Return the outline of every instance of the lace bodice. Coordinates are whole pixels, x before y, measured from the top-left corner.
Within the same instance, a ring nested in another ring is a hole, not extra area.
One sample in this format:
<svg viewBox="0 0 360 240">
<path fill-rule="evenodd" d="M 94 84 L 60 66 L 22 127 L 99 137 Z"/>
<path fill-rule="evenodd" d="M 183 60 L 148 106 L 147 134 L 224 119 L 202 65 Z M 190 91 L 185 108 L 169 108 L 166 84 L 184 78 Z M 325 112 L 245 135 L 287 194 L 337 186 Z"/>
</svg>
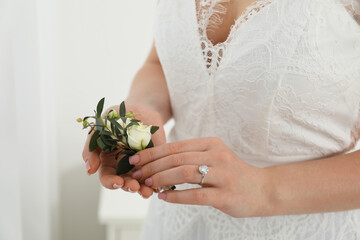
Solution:
<svg viewBox="0 0 360 240">
<path fill-rule="evenodd" d="M 344 153 L 353 148 L 360 135 L 360 0 L 258 0 L 235 21 L 225 42 L 214 45 L 207 38 L 207 31 L 215 31 L 227 10 L 224 3 L 231 0 L 160 0 L 157 10 L 155 30 L 155 43 L 168 85 L 175 124 L 170 134 L 170 141 L 211 136 L 219 137 L 240 157 L 248 163 L 260 167 L 321 158 Z M 315 240 L 360 239 L 360 210 L 314 214 L 292 215 L 252 218 L 232 218 L 211 207 L 173 205 L 154 199 L 145 229 L 147 239 L 310 239 Z"/>
</svg>

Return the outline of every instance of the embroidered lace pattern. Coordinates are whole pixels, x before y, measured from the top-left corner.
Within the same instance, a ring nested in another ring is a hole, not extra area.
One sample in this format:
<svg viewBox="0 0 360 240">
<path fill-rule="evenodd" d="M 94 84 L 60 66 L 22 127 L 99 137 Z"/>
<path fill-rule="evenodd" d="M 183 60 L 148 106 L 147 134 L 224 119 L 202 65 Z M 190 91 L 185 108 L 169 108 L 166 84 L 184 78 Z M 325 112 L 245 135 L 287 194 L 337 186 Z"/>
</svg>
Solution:
<svg viewBox="0 0 360 240">
<path fill-rule="evenodd" d="M 157 10 L 155 30 L 155 45 L 167 81 L 175 123 L 168 141 L 215 136 L 220 138 L 246 163 L 260 167 L 318 159 L 345 153 L 354 147 L 360 136 L 360 45 L 359 0 L 276 0 L 255 2 L 234 24 L 226 41 L 213 46 L 206 36 L 205 31 L 216 31 L 226 13 L 226 0 L 160 0 Z M 360 209 L 346 211 L 250 218 L 233 218 L 211 207 L 171 204 L 153 198 L 144 229 L 144 239 L 165 240 L 238 240 L 360 240 Z M 194 186 L 185 184 L 176 187 L 186 189 Z M 245 203 L 239 202 L 239 206 L 246 207 Z"/>
<path fill-rule="evenodd" d="M 195 0 L 196 2 L 197 15 L 199 32 L 200 36 L 201 47 L 209 74 L 214 74 L 219 66 L 222 57 L 225 51 L 227 45 L 231 40 L 237 29 L 241 24 L 248 20 L 259 11 L 267 5 L 272 2 L 269 0 L 260 0 L 256 1 L 247 8 L 235 22 L 231 27 L 227 39 L 223 42 L 214 45 L 211 41 L 207 36 L 209 32 L 213 32 L 222 24 L 223 20 L 223 15 L 226 15 L 227 10 L 224 4 L 230 2 L 230 0 Z"/>
</svg>

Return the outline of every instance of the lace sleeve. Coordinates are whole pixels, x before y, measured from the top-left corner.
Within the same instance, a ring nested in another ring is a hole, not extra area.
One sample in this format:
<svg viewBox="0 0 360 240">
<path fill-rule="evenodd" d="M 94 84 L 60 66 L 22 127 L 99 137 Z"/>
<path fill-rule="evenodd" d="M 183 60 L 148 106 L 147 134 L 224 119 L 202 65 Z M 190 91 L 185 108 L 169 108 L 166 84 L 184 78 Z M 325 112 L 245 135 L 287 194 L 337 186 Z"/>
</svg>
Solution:
<svg viewBox="0 0 360 240">
<path fill-rule="evenodd" d="M 354 17 L 354 18 L 359 24 L 360 26 L 360 0 L 340 0 L 341 2 L 345 7 L 350 14 L 350 15 Z"/>
</svg>

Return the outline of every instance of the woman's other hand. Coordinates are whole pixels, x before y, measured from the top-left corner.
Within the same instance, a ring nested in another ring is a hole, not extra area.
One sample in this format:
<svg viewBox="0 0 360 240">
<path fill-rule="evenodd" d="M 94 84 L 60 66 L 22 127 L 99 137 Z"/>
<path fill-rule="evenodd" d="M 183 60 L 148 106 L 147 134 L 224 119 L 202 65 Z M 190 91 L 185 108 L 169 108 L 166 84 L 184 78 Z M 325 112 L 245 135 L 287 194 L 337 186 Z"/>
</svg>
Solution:
<svg viewBox="0 0 360 240">
<path fill-rule="evenodd" d="M 204 165 L 208 165 L 208 172 L 205 176 L 202 188 L 197 188 L 185 190 L 165 191 L 158 195 L 159 198 L 172 203 L 204 205 L 212 206 L 234 217 L 250 217 L 263 215 L 268 210 L 269 206 L 268 191 L 267 185 L 268 179 L 264 169 L 253 166 L 246 163 L 241 159 L 228 147 L 224 143 L 220 138 L 200 138 L 165 144 L 141 151 L 130 158 L 130 162 L 136 166 L 141 168 L 133 173 L 132 177 L 155 189 L 166 186 L 186 183 L 197 184 L 201 182 L 202 176 L 199 170 L 199 166 Z"/>
<path fill-rule="evenodd" d="M 112 153 L 105 153 L 99 148 L 92 152 L 89 151 L 89 142 L 92 135 L 88 135 L 83 152 L 83 158 L 85 162 L 86 170 L 89 175 L 93 174 L 99 170 L 99 177 L 103 186 L 109 189 L 116 189 L 121 188 L 126 191 L 133 192 L 137 192 L 145 198 L 151 197 L 153 189 L 143 184 L 141 184 L 136 180 L 131 177 L 132 172 L 136 170 L 136 168 L 128 173 L 120 176 L 116 175 L 116 167 L 118 162 L 122 157 L 124 155 L 120 155 L 118 160 L 115 160 L 116 152 Z M 139 103 L 133 103 L 129 100 L 125 100 L 125 104 L 128 112 L 134 112 L 136 119 L 147 125 L 159 126 L 159 130 L 154 134 L 152 136 L 152 140 L 155 146 L 163 145 L 166 141 L 163 125 L 163 121 L 159 113 L 145 104 Z M 118 110 L 120 106 L 113 106 L 106 111 L 107 114 L 111 109 Z"/>
</svg>

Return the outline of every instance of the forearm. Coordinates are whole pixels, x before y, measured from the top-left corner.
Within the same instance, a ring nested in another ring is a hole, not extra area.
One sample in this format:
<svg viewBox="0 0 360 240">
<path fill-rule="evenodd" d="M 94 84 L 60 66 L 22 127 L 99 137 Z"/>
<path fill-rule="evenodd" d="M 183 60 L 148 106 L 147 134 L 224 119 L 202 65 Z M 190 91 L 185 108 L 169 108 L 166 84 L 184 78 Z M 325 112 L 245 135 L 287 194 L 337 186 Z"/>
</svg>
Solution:
<svg viewBox="0 0 360 240">
<path fill-rule="evenodd" d="M 341 211 L 360 208 L 360 151 L 354 152 L 329 158 L 308 161 L 281 165 L 272 166 L 264 169 L 267 173 L 269 181 L 267 187 L 269 191 L 269 209 L 272 209 L 265 215 L 277 215 L 300 214 Z"/>
<path fill-rule="evenodd" d="M 160 114 L 165 124 L 172 116 L 169 94 L 164 74 L 161 65 L 158 63 L 145 63 L 143 67 L 138 71 L 133 80 L 130 90 L 129 94 L 126 101 L 129 103 L 140 103 L 145 104 L 150 107 L 156 111 Z"/>
</svg>

